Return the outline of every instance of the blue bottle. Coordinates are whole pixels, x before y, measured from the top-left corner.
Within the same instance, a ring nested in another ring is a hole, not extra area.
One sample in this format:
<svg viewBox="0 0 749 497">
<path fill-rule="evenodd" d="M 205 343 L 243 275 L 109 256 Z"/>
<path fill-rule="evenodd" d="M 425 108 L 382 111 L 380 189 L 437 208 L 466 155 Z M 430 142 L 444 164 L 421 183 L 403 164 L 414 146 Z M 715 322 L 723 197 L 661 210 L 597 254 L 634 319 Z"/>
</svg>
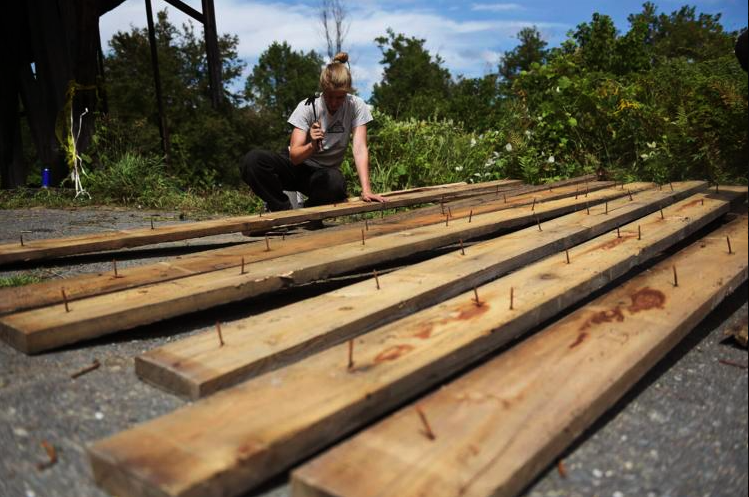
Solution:
<svg viewBox="0 0 749 497">
<path fill-rule="evenodd" d="M 50 183 L 50 169 L 45 167 L 42 171 L 42 182 L 41 184 L 42 188 L 48 188 Z"/>
</svg>

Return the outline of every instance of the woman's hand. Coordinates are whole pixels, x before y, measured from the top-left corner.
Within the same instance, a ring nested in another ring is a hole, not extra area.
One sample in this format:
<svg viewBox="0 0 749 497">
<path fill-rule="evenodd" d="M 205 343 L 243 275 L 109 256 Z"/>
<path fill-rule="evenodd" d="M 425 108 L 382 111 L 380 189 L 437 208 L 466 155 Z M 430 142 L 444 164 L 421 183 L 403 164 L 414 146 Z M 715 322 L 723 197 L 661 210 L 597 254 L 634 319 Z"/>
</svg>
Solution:
<svg viewBox="0 0 749 497">
<path fill-rule="evenodd" d="M 315 150 L 322 151 L 322 141 L 325 135 L 325 133 L 321 126 L 320 122 L 316 120 L 312 125 L 310 129 L 310 137 L 312 141 L 315 145 Z"/>
<path fill-rule="evenodd" d="M 366 202 L 370 202 L 374 201 L 377 202 L 386 203 L 387 199 L 384 197 L 380 195 L 375 194 L 371 192 L 362 192 L 361 196 L 360 197 L 362 201 Z"/>
</svg>

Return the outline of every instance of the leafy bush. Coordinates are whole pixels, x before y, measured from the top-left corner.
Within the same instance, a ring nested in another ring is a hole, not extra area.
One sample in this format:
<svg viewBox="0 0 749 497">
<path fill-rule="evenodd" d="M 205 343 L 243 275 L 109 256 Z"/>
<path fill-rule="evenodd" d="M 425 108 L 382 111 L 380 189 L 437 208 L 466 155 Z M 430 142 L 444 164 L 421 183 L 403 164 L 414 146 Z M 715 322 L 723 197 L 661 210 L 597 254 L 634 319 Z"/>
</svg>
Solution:
<svg viewBox="0 0 749 497">
<path fill-rule="evenodd" d="M 380 112 L 374 112 L 375 119 L 369 129 L 370 174 L 373 191 L 391 191 L 421 186 L 465 181 L 473 182 L 494 180 L 506 175 L 501 162 L 496 160 L 493 152 L 500 138 L 495 131 L 479 134 L 467 131 L 461 124 L 445 119 L 418 120 L 414 118 L 400 121 Z M 354 194 L 359 194 L 359 182 L 350 152 L 341 167 Z"/>
</svg>

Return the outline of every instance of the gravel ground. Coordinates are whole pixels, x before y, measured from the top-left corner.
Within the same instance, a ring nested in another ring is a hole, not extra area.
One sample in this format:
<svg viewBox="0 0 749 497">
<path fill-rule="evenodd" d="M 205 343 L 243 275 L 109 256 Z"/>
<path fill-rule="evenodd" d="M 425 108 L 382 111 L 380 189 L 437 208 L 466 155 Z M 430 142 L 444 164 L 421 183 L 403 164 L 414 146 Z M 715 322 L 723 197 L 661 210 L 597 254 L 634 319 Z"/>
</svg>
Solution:
<svg viewBox="0 0 749 497">
<path fill-rule="evenodd" d="M 577 496 L 626 497 L 738 496 L 747 495 L 748 434 L 747 353 L 724 336 L 725 329 L 747 320 L 747 288 L 745 284 L 716 309 L 694 332 L 562 456 L 566 477 L 562 477 L 555 464 L 522 493 L 527 497 Z M 178 408 L 185 402 L 138 381 L 133 371 L 133 356 L 163 344 L 212 327 L 219 312 L 223 321 L 237 319 L 355 281 L 343 278 L 253 301 L 225 306 L 221 310 L 175 319 L 29 358 L 0 342 L 0 496 L 105 496 L 93 485 L 84 448 L 88 443 Z M 153 212 L 114 210 L 32 210 L 0 211 L 0 243 L 17 241 L 20 230 L 26 230 L 25 240 L 148 226 Z M 248 241 L 244 236 L 234 234 L 119 251 L 116 255 L 119 267 L 161 261 L 176 255 Z M 60 262 L 11 267 L 0 271 L 0 277 L 31 272 L 46 278 L 64 277 L 83 272 L 111 270 L 112 253 L 72 257 Z M 289 497 L 285 475 L 247 497 Z M 47 459 L 42 440 L 56 447 L 59 461 L 49 468 L 38 469 Z M 102 367 L 75 380 L 69 376 L 97 359 Z M 178 214 L 160 212 L 156 222 L 178 222 Z M 721 360 L 745 366 L 728 365 Z"/>
</svg>

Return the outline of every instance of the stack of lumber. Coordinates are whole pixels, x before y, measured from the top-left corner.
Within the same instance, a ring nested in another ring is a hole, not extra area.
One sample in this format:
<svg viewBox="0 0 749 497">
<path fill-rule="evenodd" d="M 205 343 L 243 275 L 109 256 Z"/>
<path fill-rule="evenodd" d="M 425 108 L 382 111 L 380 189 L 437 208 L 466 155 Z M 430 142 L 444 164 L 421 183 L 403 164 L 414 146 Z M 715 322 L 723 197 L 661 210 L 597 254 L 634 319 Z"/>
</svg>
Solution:
<svg viewBox="0 0 749 497">
<path fill-rule="evenodd" d="M 240 495 L 291 468 L 294 497 L 449 496 L 514 495 L 532 480 L 747 277 L 747 214 L 730 212 L 745 201 L 747 188 L 725 187 L 710 192 L 703 182 L 615 185 L 583 178 L 542 188 L 504 183 L 458 195 L 468 184 L 439 189 L 441 204 L 304 236 L 277 239 L 193 255 L 163 265 L 145 266 L 117 275 L 92 275 L 64 283 L 69 292 L 61 302 L 60 283 L 47 283 L 9 295 L 0 309 L 0 337 L 18 349 L 33 353 L 353 271 L 371 272 L 371 277 L 325 294 L 222 325 L 220 334 L 210 331 L 169 343 L 135 358 L 136 373 L 144 381 L 194 402 L 178 410 L 93 443 L 88 451 L 96 483 L 114 495 Z M 377 267 L 418 254 L 424 260 L 378 275 Z M 528 339 L 523 336 L 552 319 L 554 323 Z M 295 211 L 295 222 L 304 218 L 304 211 Z M 420 398 L 447 380 L 445 387 Z M 609 290 L 592 301 L 592 293 Z"/>
</svg>

